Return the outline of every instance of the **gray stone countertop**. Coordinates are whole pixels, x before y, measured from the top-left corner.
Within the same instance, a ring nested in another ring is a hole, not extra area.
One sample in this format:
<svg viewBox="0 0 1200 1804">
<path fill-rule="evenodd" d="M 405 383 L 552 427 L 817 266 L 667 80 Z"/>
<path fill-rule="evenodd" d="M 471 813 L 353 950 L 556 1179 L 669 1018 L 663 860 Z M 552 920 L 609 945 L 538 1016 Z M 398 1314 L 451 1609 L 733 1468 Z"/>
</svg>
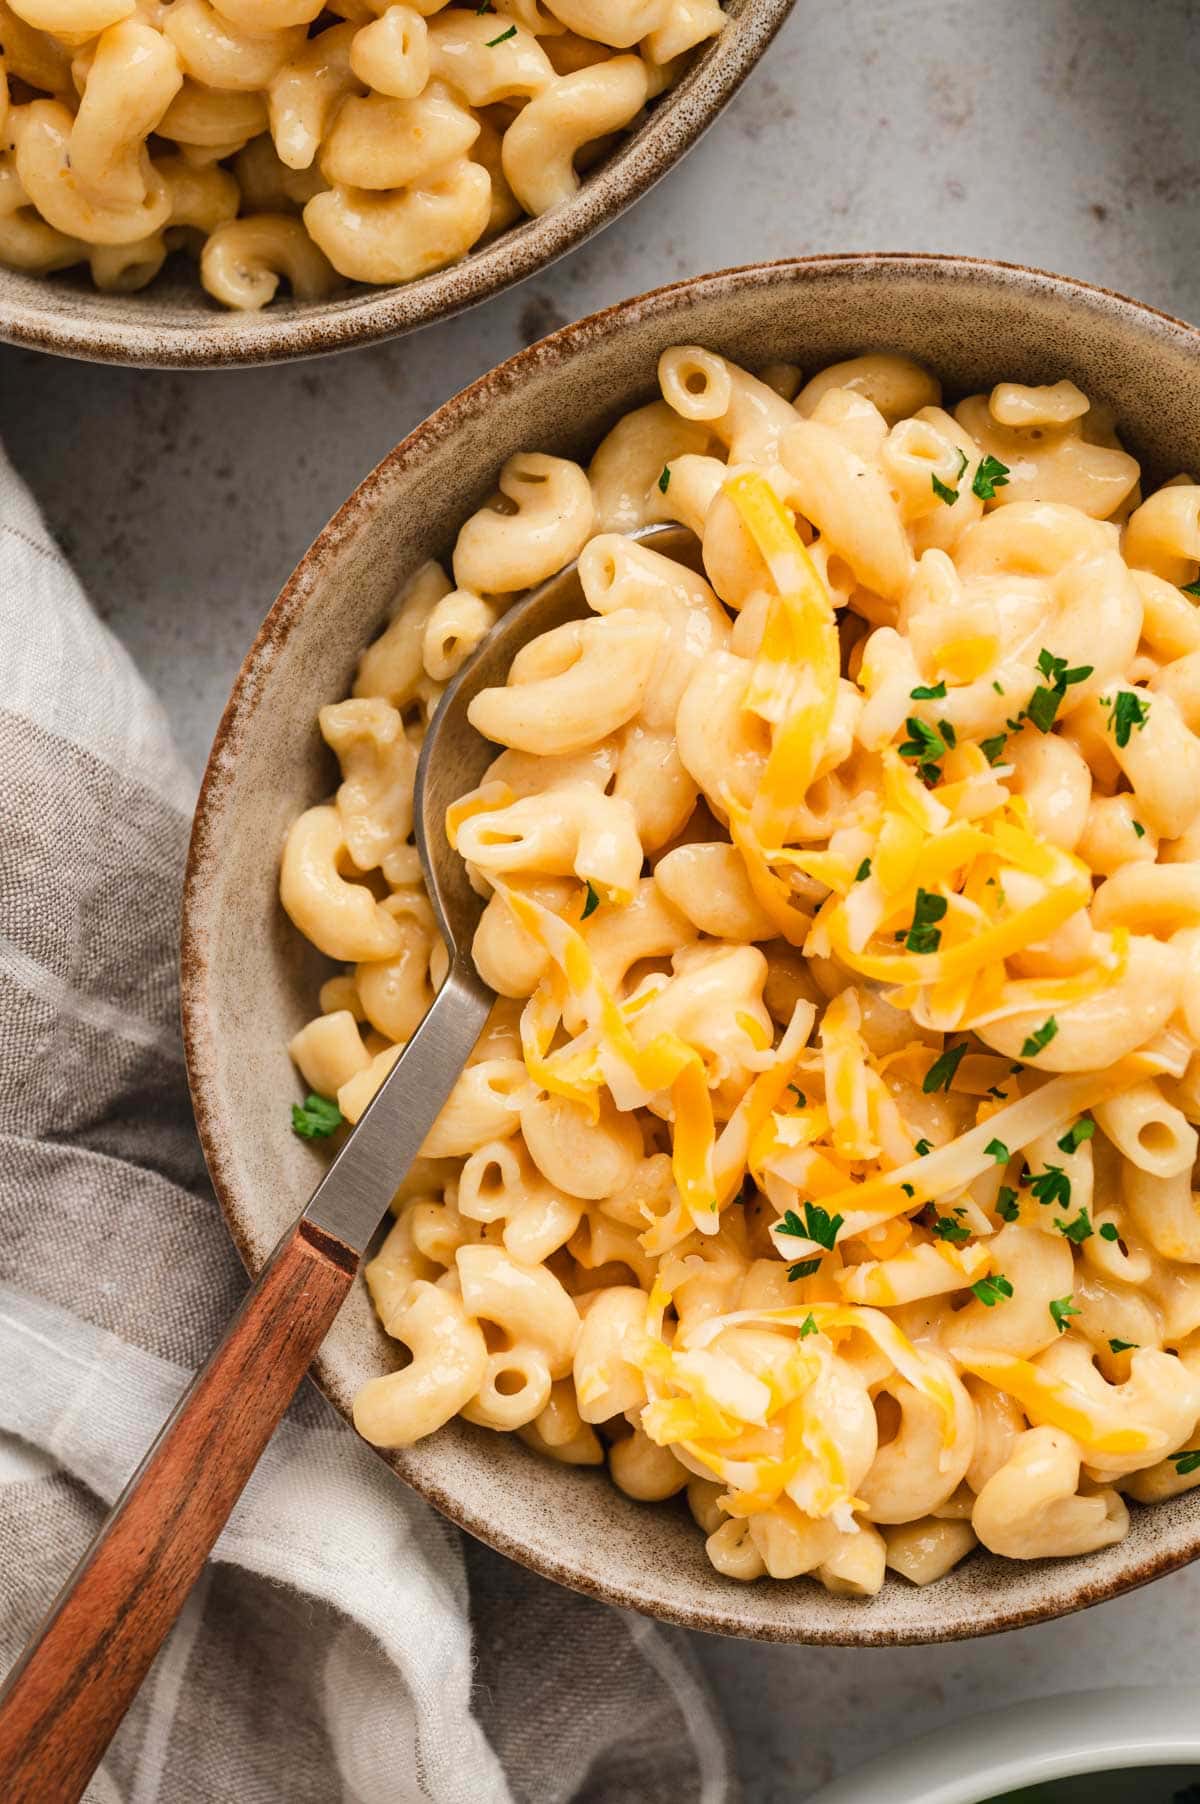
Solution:
<svg viewBox="0 0 1200 1804">
<path fill-rule="evenodd" d="M 630 213 L 572 257 L 489 306 L 421 335 L 328 360 L 257 370 L 188 374 L 101 369 L 0 346 L 0 430 L 99 609 L 165 702 L 184 755 L 198 774 L 238 664 L 274 595 L 315 533 L 371 466 L 426 413 L 469 380 L 554 327 L 631 294 L 701 270 L 794 253 L 884 249 L 960 252 L 1040 265 L 1116 288 L 1191 320 L 1200 320 L 1200 5 L 1186 0 L 800 0 L 767 59 L 697 150 Z M 797 1799 L 870 1755 L 960 1715 L 1025 1697 L 1116 1684 L 1181 1682 L 1200 1667 L 1200 1571 L 1188 1572 L 1072 1619 L 987 1640 L 941 1647 L 873 1651 L 774 1648 L 695 1638 L 734 1727 L 751 1804 Z"/>
</svg>

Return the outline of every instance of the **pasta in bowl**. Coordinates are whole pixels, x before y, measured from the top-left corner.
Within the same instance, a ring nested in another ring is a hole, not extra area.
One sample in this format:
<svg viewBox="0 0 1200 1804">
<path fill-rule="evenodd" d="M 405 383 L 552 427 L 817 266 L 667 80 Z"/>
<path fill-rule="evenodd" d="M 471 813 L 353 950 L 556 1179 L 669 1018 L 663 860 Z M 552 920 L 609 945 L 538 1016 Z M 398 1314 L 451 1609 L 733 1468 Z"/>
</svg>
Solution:
<svg viewBox="0 0 1200 1804">
<path fill-rule="evenodd" d="M 0 332 L 84 355 L 115 355 L 99 332 L 130 317 L 160 328 L 152 361 L 218 362 L 302 354 L 421 323 L 480 298 L 550 260 L 636 196 L 686 148 L 741 79 L 784 17 L 790 0 L 650 0 L 490 0 L 482 6 L 443 0 L 273 0 L 269 6 L 222 0 L 5 0 L 0 22 Z M 110 300 L 93 299 L 96 340 L 51 342 L 83 280 Z M 269 327 L 220 328 L 213 306 L 251 315 L 286 295 L 291 306 Z M 408 294 L 375 304 L 350 285 L 409 286 Z M 181 263 L 190 256 L 202 294 L 187 301 Z M 472 257 L 471 280 L 444 274 Z M 149 306 L 123 301 L 155 284 Z M 67 270 L 77 283 L 37 286 Z"/>
<path fill-rule="evenodd" d="M 337 1391 L 359 1428 L 407 1474 L 436 1475 L 444 1436 L 458 1449 L 514 1430 L 523 1484 L 568 1512 L 577 1486 L 623 1548 L 659 1517 L 706 1626 L 844 1639 L 978 1630 L 981 1587 L 994 1625 L 1056 1607 L 1143 1571 L 1113 1563 L 1163 1515 L 1186 1537 L 1200 1407 L 1192 1170 L 1196 1157 L 1189 833 L 1200 806 L 1186 681 L 1197 633 L 1197 489 L 1157 459 L 1147 486 L 1077 348 L 1061 380 L 1017 340 L 983 385 L 912 351 L 874 353 L 862 324 L 830 357 L 810 311 L 837 263 L 796 278 L 806 322 L 790 341 L 781 272 L 749 283 L 778 303 L 770 331 L 679 336 L 665 296 L 643 303 L 659 343 L 603 436 L 481 468 L 442 562 L 410 562 L 392 620 L 347 669 L 349 700 L 322 705 L 319 727 L 342 768 L 329 802 L 318 786 L 285 840 L 281 895 L 290 918 L 329 959 L 319 1007 L 290 1039 L 309 1101 L 296 1107 L 302 1134 L 356 1119 L 434 992 L 441 958 L 408 836 L 415 745 L 442 686 L 513 598 L 576 558 L 586 612 L 520 651 L 503 686 L 477 695 L 470 719 L 498 752 L 482 783 L 451 806 L 446 829 L 483 899 L 474 962 L 499 997 L 489 1027 L 396 1203 L 396 1222 L 366 1271 L 372 1302 L 394 1346 Z M 689 1618 L 674 1577 L 656 1574 L 631 1599 Z M 687 529 L 693 553 L 667 557 L 637 531 L 666 523 Z M 603 1465 L 628 1503 L 596 1504 Z"/>
</svg>

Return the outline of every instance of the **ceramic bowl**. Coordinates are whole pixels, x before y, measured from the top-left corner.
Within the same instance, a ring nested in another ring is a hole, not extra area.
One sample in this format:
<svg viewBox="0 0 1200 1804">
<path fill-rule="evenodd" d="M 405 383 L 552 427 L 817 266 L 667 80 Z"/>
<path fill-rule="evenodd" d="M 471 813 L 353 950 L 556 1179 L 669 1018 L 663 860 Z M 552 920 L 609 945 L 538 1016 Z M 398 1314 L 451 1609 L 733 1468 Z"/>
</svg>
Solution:
<svg viewBox="0 0 1200 1804">
<path fill-rule="evenodd" d="M 960 1721 L 899 1747 L 851 1771 L 812 1797 L 809 1804 L 1056 1804 L 1173 1804 L 1200 1769 L 1200 1691 L 1130 1687 L 1027 1699 L 998 1711 Z"/>
<path fill-rule="evenodd" d="M 460 522 L 486 499 L 502 460 L 525 447 L 584 457 L 619 414 L 653 396 L 658 354 L 677 341 L 705 344 L 751 367 L 786 358 L 809 370 L 872 347 L 906 352 L 931 364 L 953 394 L 985 388 L 1001 377 L 1036 383 L 1069 376 L 1097 400 L 1110 401 L 1152 480 L 1200 465 L 1200 332 L 1132 301 L 1079 283 L 1007 265 L 933 256 L 869 255 L 784 261 L 696 278 L 624 303 L 566 328 L 510 360 L 440 408 L 380 463 L 320 535 L 271 610 L 242 668 L 212 750 L 196 817 L 186 888 L 183 959 L 185 1030 L 197 1118 L 214 1183 L 243 1258 L 255 1270 L 321 1175 L 321 1156 L 290 1132 L 288 1105 L 297 1091 L 285 1044 L 312 1011 L 324 963 L 289 925 L 276 899 L 278 853 L 289 821 L 336 785 L 335 769 L 314 725 L 319 705 L 347 694 L 360 650 L 378 631 L 401 581 L 423 558 L 448 552 Z M 738 1584 L 712 1571 L 699 1533 L 682 1507 L 639 1507 L 598 1474 L 544 1462 L 517 1441 L 456 1422 L 429 1440 L 386 1458 L 396 1473 L 466 1529 L 551 1579 L 694 1627 L 764 1639 L 873 1644 L 969 1637 L 1051 1617 L 1116 1594 L 1191 1560 L 1200 1550 L 1200 1491 L 1135 1513 L 1129 1538 L 1086 1559 L 1012 1564 L 978 1553 L 938 1585 L 916 1590 L 897 1578 L 870 1602 L 829 1595 L 811 1582 Z M 356 1388 L 395 1361 L 360 1285 L 342 1311 L 314 1369 L 321 1386 L 347 1417 Z"/>
<path fill-rule="evenodd" d="M 589 175 L 569 204 L 539 218 L 524 220 L 460 262 L 404 285 L 386 288 L 356 286 L 322 303 L 299 303 L 285 297 L 257 314 L 227 312 L 207 297 L 180 258 L 170 260 L 164 276 L 136 294 L 99 293 L 79 271 L 46 280 L 0 268 L 0 339 L 75 358 L 150 367 L 214 367 L 287 361 L 379 341 L 455 315 L 542 270 L 609 223 L 655 184 L 695 143 L 735 93 L 788 15 L 795 0 L 727 0 L 728 26 L 702 52 L 680 82 L 652 108 L 644 125 Z"/>
</svg>

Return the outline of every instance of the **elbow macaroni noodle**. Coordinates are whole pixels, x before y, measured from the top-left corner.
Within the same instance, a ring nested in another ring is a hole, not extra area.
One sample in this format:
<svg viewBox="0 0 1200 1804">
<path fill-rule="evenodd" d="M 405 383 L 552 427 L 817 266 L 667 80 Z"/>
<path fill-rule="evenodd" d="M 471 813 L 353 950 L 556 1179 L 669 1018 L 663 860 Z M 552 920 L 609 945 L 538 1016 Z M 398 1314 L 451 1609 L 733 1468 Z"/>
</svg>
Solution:
<svg viewBox="0 0 1200 1804">
<path fill-rule="evenodd" d="M 344 279 L 374 284 L 403 283 L 463 258 L 481 239 L 566 203 L 580 187 L 580 174 L 681 75 L 689 54 L 723 29 L 720 0 L 428 0 L 265 0 L 0 0 L 0 265 L 42 275 L 86 262 L 97 288 L 129 292 L 150 282 L 173 249 L 195 254 L 206 291 L 229 309 L 255 310 L 269 303 L 283 278 L 300 300 L 321 300 Z"/>
<path fill-rule="evenodd" d="M 495 500 L 462 525 L 449 573 L 430 563 L 412 577 L 384 634 L 363 653 L 352 698 L 320 711 L 343 784 L 292 827 L 283 858 L 282 901 L 299 929 L 342 966 L 290 1050 L 306 1082 L 354 1121 L 427 1007 L 445 968 L 410 837 L 415 749 L 443 685 L 514 596 L 577 558 L 588 613 L 530 642 L 469 714 L 500 750 L 478 788 L 449 809 L 447 831 L 485 902 L 473 956 L 498 997 L 488 1028 L 394 1203 L 396 1222 L 365 1274 L 379 1316 L 411 1359 L 362 1391 L 357 1425 L 376 1445 L 403 1447 L 460 1413 L 567 1464 L 599 1465 L 635 1500 L 686 1496 L 715 1568 L 736 1580 L 809 1574 L 836 1593 L 870 1596 L 890 1569 L 917 1585 L 939 1579 L 978 1544 L 1014 1560 L 1086 1553 L 1125 1534 L 1129 1508 L 1200 1483 L 1200 1200 L 1194 1188 L 1200 1100 L 1200 487 L 1183 478 L 1132 506 L 1140 473 L 1104 414 L 1072 385 L 1003 385 L 947 408 L 934 376 L 899 356 L 860 356 L 812 377 L 778 364 L 764 381 L 695 346 L 663 354 L 660 399 L 625 416 L 584 467 L 542 454 L 509 459 Z M 697 534 L 694 568 L 625 535 L 665 520 Z M 599 8 L 551 6 L 572 32 L 594 27 Z M 631 41 L 660 12 L 629 6 Z M 537 84 L 534 44 L 512 67 Z"/>
</svg>

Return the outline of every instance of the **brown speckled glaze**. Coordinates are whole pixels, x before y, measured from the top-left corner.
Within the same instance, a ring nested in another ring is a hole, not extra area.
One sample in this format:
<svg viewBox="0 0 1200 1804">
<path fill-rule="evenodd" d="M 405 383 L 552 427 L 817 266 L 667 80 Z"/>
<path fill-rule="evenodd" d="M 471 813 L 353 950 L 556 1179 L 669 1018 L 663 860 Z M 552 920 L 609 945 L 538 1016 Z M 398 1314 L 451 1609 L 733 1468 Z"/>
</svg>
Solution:
<svg viewBox="0 0 1200 1804">
<path fill-rule="evenodd" d="M 727 0 L 728 26 L 701 53 L 681 81 L 652 108 L 644 124 L 586 179 L 572 201 L 544 217 L 524 220 L 459 263 L 401 286 L 380 289 L 356 285 L 324 302 L 303 304 L 284 297 L 257 314 L 227 312 L 207 297 L 179 258 L 145 291 L 128 295 L 99 293 L 79 270 L 47 280 L 0 268 L 0 339 L 79 359 L 144 366 L 206 368 L 300 359 L 397 336 L 464 311 L 543 269 L 602 229 L 655 184 L 695 143 L 735 93 L 786 18 L 795 0 Z"/>
<path fill-rule="evenodd" d="M 954 393 L 988 386 L 1001 377 L 1037 382 L 1065 376 L 1116 408 L 1128 441 L 1155 479 L 1200 464 L 1200 332 L 1105 290 L 1011 266 L 932 256 L 881 255 L 789 261 L 714 274 L 657 291 L 586 319 L 525 350 L 439 409 L 372 472 L 316 541 L 275 604 L 245 662 L 215 741 L 196 816 L 186 885 L 183 966 L 184 1023 L 193 1095 L 209 1168 L 241 1254 L 255 1271 L 319 1177 L 321 1156 L 290 1133 L 287 1106 L 297 1084 L 284 1045 L 312 1009 L 322 961 L 302 946 L 276 901 L 278 847 L 293 815 L 331 790 L 334 774 L 313 722 L 319 704 L 346 694 L 360 648 L 379 630 L 398 584 L 424 557 L 448 550 L 460 520 L 489 493 L 500 462 L 522 447 L 583 455 L 619 413 L 652 395 L 658 353 L 678 341 L 703 343 L 751 366 L 785 357 L 810 369 L 871 347 L 903 351 L 931 363 Z M 396 1473 L 467 1530 L 552 1579 L 695 1628 L 770 1640 L 870 1644 L 934 1641 L 994 1632 L 1076 1610 L 1176 1568 L 1200 1553 L 1200 1491 L 1135 1514 L 1127 1541 L 1084 1559 L 1023 1564 L 977 1554 L 941 1583 L 920 1591 L 894 1579 L 870 1602 L 830 1596 L 811 1582 L 736 1584 L 708 1567 L 701 1535 L 681 1507 L 641 1506 L 623 1497 L 602 1474 L 546 1463 L 515 1440 L 456 1422 L 424 1444 L 385 1458 Z M 323 1389 L 346 1416 L 356 1387 L 395 1362 L 360 1284 L 341 1312 L 314 1371 Z"/>
</svg>

